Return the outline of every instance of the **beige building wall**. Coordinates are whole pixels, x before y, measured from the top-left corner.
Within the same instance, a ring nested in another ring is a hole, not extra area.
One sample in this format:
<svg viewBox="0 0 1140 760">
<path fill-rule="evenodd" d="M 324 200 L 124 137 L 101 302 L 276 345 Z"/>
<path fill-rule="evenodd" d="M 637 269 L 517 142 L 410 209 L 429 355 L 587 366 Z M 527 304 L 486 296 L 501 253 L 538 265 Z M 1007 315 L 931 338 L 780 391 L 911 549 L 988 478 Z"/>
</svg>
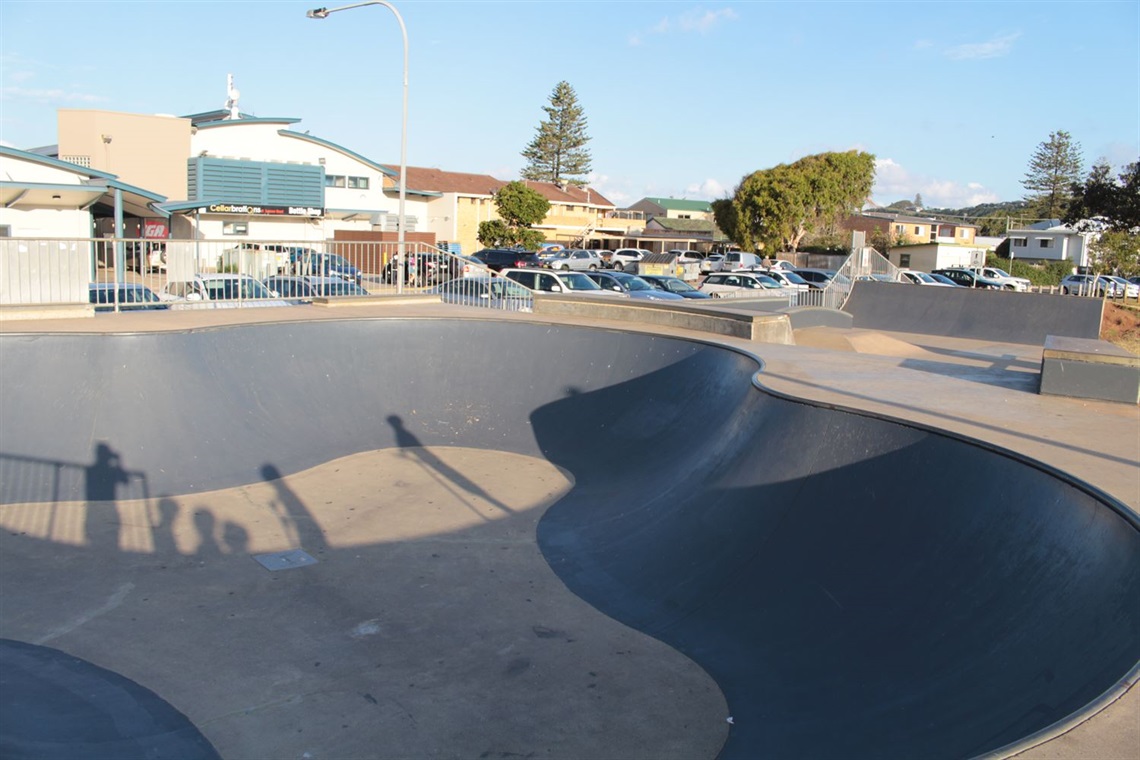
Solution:
<svg viewBox="0 0 1140 760">
<path fill-rule="evenodd" d="M 116 175 L 122 181 L 148 191 L 164 195 L 170 200 L 184 200 L 187 194 L 187 163 L 191 150 L 191 120 L 170 116 L 134 114 L 96 110 L 59 109 L 58 114 L 59 159 Z"/>
</svg>

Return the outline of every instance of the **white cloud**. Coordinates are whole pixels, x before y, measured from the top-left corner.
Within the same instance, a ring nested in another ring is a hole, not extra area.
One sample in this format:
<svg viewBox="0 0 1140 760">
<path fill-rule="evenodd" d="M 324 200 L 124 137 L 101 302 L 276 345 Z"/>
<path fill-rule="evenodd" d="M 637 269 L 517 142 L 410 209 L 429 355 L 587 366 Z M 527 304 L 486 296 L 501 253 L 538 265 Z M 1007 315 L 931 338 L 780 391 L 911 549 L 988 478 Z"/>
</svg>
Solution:
<svg viewBox="0 0 1140 760">
<path fill-rule="evenodd" d="M 962 44 L 945 49 L 943 54 L 953 60 L 979 60 L 1005 56 L 1011 52 L 1014 43 L 1021 35 L 1020 31 L 983 42 Z"/>
<path fill-rule="evenodd" d="M 911 200 L 917 194 L 921 194 L 925 207 L 962 208 L 980 204 L 1001 201 L 1000 197 L 980 183 L 938 179 L 913 174 L 892 159 L 885 158 L 876 160 L 876 175 L 873 192 L 876 201 L 885 205 L 898 200 Z"/>
<path fill-rule="evenodd" d="M 727 193 L 727 188 L 721 183 L 715 179 L 710 178 L 701 182 L 688 185 L 685 190 L 686 196 L 692 199 L 713 200 L 725 197 Z"/>
<path fill-rule="evenodd" d="M 674 32 L 684 34 L 689 33 L 706 34 L 715 27 L 723 23 L 736 20 L 738 16 L 734 10 L 729 7 L 713 10 L 707 10 L 699 6 L 673 17 L 665 17 L 649 28 L 631 33 L 628 38 L 629 46 L 638 46 L 644 44 L 647 37 L 668 35 Z"/>
</svg>

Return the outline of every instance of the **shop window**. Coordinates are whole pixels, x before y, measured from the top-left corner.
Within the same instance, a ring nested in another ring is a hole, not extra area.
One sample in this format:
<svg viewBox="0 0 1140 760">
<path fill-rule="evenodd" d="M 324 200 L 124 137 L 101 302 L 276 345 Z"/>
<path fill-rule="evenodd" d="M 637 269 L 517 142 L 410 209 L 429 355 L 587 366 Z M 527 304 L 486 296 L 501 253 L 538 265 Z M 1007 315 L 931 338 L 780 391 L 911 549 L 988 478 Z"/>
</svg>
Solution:
<svg viewBox="0 0 1140 760">
<path fill-rule="evenodd" d="M 248 222 L 223 222 L 223 235 L 230 236 L 248 236 Z"/>
</svg>

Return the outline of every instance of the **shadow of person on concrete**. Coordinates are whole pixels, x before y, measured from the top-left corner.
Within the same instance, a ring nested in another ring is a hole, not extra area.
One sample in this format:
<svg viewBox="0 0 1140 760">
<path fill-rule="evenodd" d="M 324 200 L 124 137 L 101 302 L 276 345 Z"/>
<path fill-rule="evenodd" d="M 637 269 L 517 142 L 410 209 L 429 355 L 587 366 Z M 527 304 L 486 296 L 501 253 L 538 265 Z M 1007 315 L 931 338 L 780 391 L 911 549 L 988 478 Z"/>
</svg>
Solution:
<svg viewBox="0 0 1140 760">
<path fill-rule="evenodd" d="M 314 555 L 323 553 L 327 546 L 322 530 L 305 504 L 286 484 L 279 469 L 271 463 L 262 464 L 260 471 L 262 479 L 274 487 L 277 497 L 270 506 L 281 525 L 284 534 L 296 548 L 302 548 Z"/>
<path fill-rule="evenodd" d="M 84 468 L 85 510 L 85 535 L 88 545 L 93 545 L 100 539 L 99 535 L 109 522 L 118 522 L 117 501 L 119 485 L 126 485 L 130 480 L 130 474 L 123 468 L 120 455 L 106 441 L 101 441 L 95 446 L 93 463 Z"/>
<path fill-rule="evenodd" d="M 397 415 L 389 415 L 387 421 L 394 431 L 397 445 L 406 455 L 415 459 L 443 479 L 471 495 L 482 499 L 507 513 L 513 514 L 514 510 L 494 497 L 472 480 L 441 460 L 426 448 L 417 437 L 406 428 L 401 417 Z"/>
</svg>

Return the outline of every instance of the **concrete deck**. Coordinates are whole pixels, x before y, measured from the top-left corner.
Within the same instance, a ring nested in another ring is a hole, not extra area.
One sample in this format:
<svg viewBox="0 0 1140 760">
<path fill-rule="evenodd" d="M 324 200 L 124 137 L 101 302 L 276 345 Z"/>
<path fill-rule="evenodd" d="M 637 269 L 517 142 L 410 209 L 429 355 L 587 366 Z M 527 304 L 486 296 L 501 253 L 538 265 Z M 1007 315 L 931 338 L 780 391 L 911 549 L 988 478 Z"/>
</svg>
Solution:
<svg viewBox="0 0 1140 760">
<path fill-rule="evenodd" d="M 385 754 L 374 741 L 403 756 L 461 757 L 524 754 L 541 746 L 551 757 L 715 757 L 729 735 L 729 707 L 713 679 L 687 657 L 602 613 L 568 590 L 547 566 L 533 538 L 539 517 L 574 487 L 573 474 L 542 460 L 464 447 L 405 446 L 332 459 L 325 464 L 253 483 L 196 495 L 156 494 L 109 503 L 61 502 L 53 525 L 45 526 L 35 505 L 0 506 L 5 531 L 0 546 L 5 594 L 0 636 L 64 649 L 152 688 L 191 719 L 224 757 L 286 756 L 341 757 Z M 670 329 L 668 335 L 730 347 L 764 362 L 758 383 L 777 395 L 904 422 L 978 441 L 1065 473 L 1138 512 L 1140 508 L 1140 411 L 1135 406 L 1037 395 L 1042 347 L 873 331 L 814 328 L 797 332 L 794 347 Z M 232 324 L 328 320 L 480 320 L 559 324 L 653 334 L 662 329 L 605 320 L 498 313 L 419 302 L 337 308 L 305 307 L 103 315 L 90 319 L 0 323 L 0 334 L 135 333 L 221 329 Z M 1013 752 L 1025 758 L 1136 758 L 1140 744 L 1140 701 L 1135 669 L 1100 711 Z M 248 556 L 298 545 L 326 556 L 318 576 L 265 573 Z M 428 639 L 441 656 L 433 666 L 401 657 L 394 641 Z M 211 618 L 244 620 L 249 640 L 212 641 Z M 395 484 L 382 511 L 361 514 L 376 481 Z M 171 518 L 162 533 L 133 532 L 122 527 L 155 519 Z M 419 585 L 431 607 L 408 610 L 405 602 Z M 432 522 L 423 524 L 422 504 L 438 505 Z M 369 644 L 383 640 L 385 659 L 377 662 Z M 440 624 L 444 618 L 470 621 L 464 628 Z M 297 623 L 297 639 L 276 632 Z M 342 589 L 334 598 L 313 593 L 332 587 Z M 460 671 L 457 688 L 440 690 Z M 155 640 L 155 648 L 120 643 Z M 387 685 L 379 699 L 374 693 L 378 679 Z M 190 679 L 197 667 L 210 675 Z M 397 589 L 380 580 L 400 579 Z"/>
</svg>

